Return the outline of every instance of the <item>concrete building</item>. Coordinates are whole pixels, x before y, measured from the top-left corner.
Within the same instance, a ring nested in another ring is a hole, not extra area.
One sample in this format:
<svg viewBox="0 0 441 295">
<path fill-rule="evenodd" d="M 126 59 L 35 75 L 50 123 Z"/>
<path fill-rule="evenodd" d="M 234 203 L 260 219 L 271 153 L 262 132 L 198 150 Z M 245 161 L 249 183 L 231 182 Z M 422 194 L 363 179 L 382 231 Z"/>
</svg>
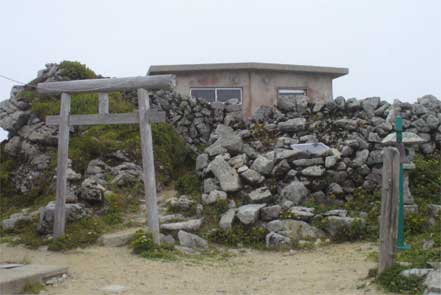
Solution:
<svg viewBox="0 0 441 295">
<path fill-rule="evenodd" d="M 348 68 L 323 67 L 281 64 L 259 63 L 219 63 L 217 64 L 158 65 L 151 66 L 148 72 L 149 75 L 170 74 L 176 74 L 176 91 L 182 94 L 203 98 L 211 102 L 224 102 L 235 97 L 242 106 L 242 111 L 245 118 L 249 118 L 260 105 L 276 105 L 278 95 L 305 95 L 315 101 L 319 100 L 326 101 L 332 99 L 332 80 L 348 73 Z"/>
</svg>

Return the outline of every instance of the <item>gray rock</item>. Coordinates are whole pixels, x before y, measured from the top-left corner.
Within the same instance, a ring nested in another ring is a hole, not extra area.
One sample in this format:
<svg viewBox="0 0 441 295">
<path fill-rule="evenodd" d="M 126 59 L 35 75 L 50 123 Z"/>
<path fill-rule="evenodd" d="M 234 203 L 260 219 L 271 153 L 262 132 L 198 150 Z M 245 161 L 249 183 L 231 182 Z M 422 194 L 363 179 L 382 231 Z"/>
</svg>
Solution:
<svg viewBox="0 0 441 295">
<path fill-rule="evenodd" d="M 267 158 L 263 156 L 258 156 L 254 161 L 251 167 L 250 168 L 264 175 L 270 175 L 274 166 L 274 161 L 270 160 Z"/>
<path fill-rule="evenodd" d="M 325 166 L 326 168 L 330 168 L 334 166 L 337 162 L 338 158 L 335 156 L 327 156 L 325 159 Z"/>
<path fill-rule="evenodd" d="M 301 220 L 305 221 L 309 221 L 314 217 L 314 213 L 315 209 L 306 207 L 294 206 L 289 209 L 289 211 L 288 211 L 293 219 Z"/>
<path fill-rule="evenodd" d="M 339 128 L 349 130 L 356 130 L 358 127 L 358 120 L 346 119 L 338 119 L 340 120 L 336 120 L 333 122 L 336 127 Z"/>
<path fill-rule="evenodd" d="M 363 224 L 364 224 L 364 220 L 360 218 L 343 217 L 335 216 L 330 216 L 326 218 L 325 228 L 324 228 L 327 233 L 329 233 L 330 236 L 335 237 L 339 236 L 341 234 L 350 230 L 355 222 L 359 222 Z"/>
<path fill-rule="evenodd" d="M 331 216 L 346 217 L 347 215 L 347 210 L 343 209 L 336 209 L 328 211 L 324 213 L 323 212 L 323 216 Z"/>
<path fill-rule="evenodd" d="M 268 188 L 264 186 L 265 187 L 261 187 L 254 190 L 249 193 L 249 198 L 252 203 L 263 203 L 269 201 L 272 197 L 272 195 Z"/>
<path fill-rule="evenodd" d="M 302 118 L 293 118 L 295 119 L 290 119 L 286 121 L 278 123 L 278 129 L 283 132 L 295 132 L 304 130 L 306 126 L 306 119 Z"/>
<path fill-rule="evenodd" d="M 383 161 L 383 151 L 381 150 L 374 150 L 369 153 L 369 156 L 367 160 L 367 164 L 370 165 L 377 164 L 381 164 Z"/>
<path fill-rule="evenodd" d="M 203 170 L 204 169 L 208 166 L 209 157 L 208 154 L 203 153 L 203 154 L 198 155 L 198 157 L 196 159 L 196 170 L 199 171 Z"/>
<path fill-rule="evenodd" d="M 204 239 L 194 234 L 186 232 L 182 230 L 181 229 L 178 233 L 178 237 L 180 245 L 186 247 L 191 248 L 195 248 L 208 249 L 208 242 Z"/>
<path fill-rule="evenodd" d="M 98 238 L 97 242 L 101 245 L 109 247 L 120 247 L 128 244 L 138 230 L 142 229 L 140 228 L 132 228 L 127 230 L 126 230 L 108 234 L 105 234 Z"/>
<path fill-rule="evenodd" d="M 20 213 L 16 213 L 11 215 L 10 216 L 8 219 L 4 219 L 2 222 L 2 229 L 6 231 L 14 229 L 17 224 L 17 223 L 24 222 L 28 222 L 32 221 L 32 216 L 28 215 L 30 214 Z"/>
<path fill-rule="evenodd" d="M 113 285 L 109 285 L 102 288 L 100 290 L 106 294 L 122 294 L 129 290 L 130 289 L 126 286 L 120 285 L 111 284 Z"/>
<path fill-rule="evenodd" d="M 331 183 L 328 187 L 328 194 L 333 195 L 340 195 L 344 193 L 343 188 L 337 183 Z"/>
<path fill-rule="evenodd" d="M 380 103 L 380 98 L 378 97 L 368 97 L 361 101 L 361 105 L 364 111 L 365 111 L 372 116 L 374 115 L 374 111 L 376 110 Z"/>
<path fill-rule="evenodd" d="M 279 163 L 275 165 L 272 171 L 272 175 L 279 176 L 284 176 L 291 168 L 287 160 L 285 159 L 279 162 Z"/>
<path fill-rule="evenodd" d="M 400 275 L 405 277 L 409 277 L 413 276 L 420 277 L 420 278 L 424 277 L 432 271 L 434 270 L 432 269 L 425 269 L 414 268 L 410 269 L 407 269 L 400 272 Z"/>
<path fill-rule="evenodd" d="M 280 248 L 289 247 L 291 244 L 291 240 L 290 238 L 274 232 L 271 232 L 267 234 L 265 238 L 266 247 L 269 248 Z"/>
<path fill-rule="evenodd" d="M 427 292 L 432 292 L 436 294 L 437 293 L 441 293 L 441 269 L 436 269 L 438 270 L 431 271 L 427 276 L 423 283 L 423 285 L 427 288 Z"/>
<path fill-rule="evenodd" d="M 258 184 L 263 182 L 265 178 L 256 171 L 252 169 L 248 169 L 246 170 L 239 175 L 244 178 L 247 182 L 254 184 Z"/>
<path fill-rule="evenodd" d="M 208 193 L 212 191 L 213 190 L 219 189 L 219 187 L 217 183 L 216 179 L 212 178 L 205 178 L 203 182 L 203 191 L 204 193 Z"/>
<path fill-rule="evenodd" d="M 364 149 L 356 152 L 356 156 L 352 163 L 355 166 L 361 166 L 366 163 L 367 160 L 369 156 L 369 151 L 368 149 Z"/>
<path fill-rule="evenodd" d="M 191 220 L 180 222 L 161 224 L 160 227 L 161 229 L 171 231 L 177 231 L 181 230 L 188 231 L 197 231 L 201 227 L 203 220 L 204 219 L 195 219 Z"/>
<path fill-rule="evenodd" d="M 292 164 L 295 166 L 307 166 L 320 165 L 324 163 L 324 162 L 323 158 L 314 158 L 310 159 L 300 159 L 292 161 Z"/>
<path fill-rule="evenodd" d="M 247 164 L 247 158 L 246 154 L 240 154 L 230 159 L 228 162 L 233 168 L 238 169 L 238 168 L 243 166 Z"/>
<path fill-rule="evenodd" d="M 234 220 L 234 218 L 236 214 L 237 209 L 233 208 L 230 208 L 229 210 L 222 215 L 220 220 L 219 223 L 219 227 L 224 230 L 230 229 Z"/>
<path fill-rule="evenodd" d="M 214 190 L 207 194 L 203 194 L 202 197 L 202 202 L 207 205 L 215 203 L 219 200 L 226 200 L 227 198 L 227 193 L 223 191 L 218 190 Z"/>
<path fill-rule="evenodd" d="M 241 187 L 239 176 L 236 171 L 236 170 L 229 166 L 229 165 L 225 160 L 220 157 L 217 157 L 209 164 L 207 169 L 215 175 L 218 180 L 223 191 L 230 192 L 239 190 Z"/>
<path fill-rule="evenodd" d="M 403 142 L 404 144 L 408 144 L 423 143 L 427 141 L 416 134 L 412 132 L 404 132 L 402 133 L 403 137 Z M 395 144 L 397 140 L 396 137 L 396 132 L 395 132 L 388 134 L 381 142 L 384 144 Z"/>
<path fill-rule="evenodd" d="M 261 211 L 260 210 L 262 220 L 267 221 L 273 220 L 279 218 L 280 214 L 282 209 L 280 205 L 272 205 L 274 206 L 270 206 L 262 208 Z"/>
<path fill-rule="evenodd" d="M 429 224 L 432 226 L 436 224 L 436 221 L 440 219 L 441 217 L 441 205 L 435 204 L 430 204 L 428 205 L 429 213 Z"/>
<path fill-rule="evenodd" d="M 273 220 L 267 224 L 267 230 L 278 233 L 285 236 L 289 237 L 292 241 L 307 240 L 321 238 L 325 236 L 324 232 L 317 228 L 303 221 L 297 220 L 292 220 L 289 219 L 285 220 Z"/>
<path fill-rule="evenodd" d="M 190 197 L 186 195 L 182 195 L 178 198 L 174 197 L 168 200 L 168 205 L 175 211 L 187 211 L 191 209 L 194 206 L 195 202 L 195 201 L 190 198 Z"/>
<path fill-rule="evenodd" d="M 40 216 L 39 223 L 37 227 L 37 231 L 41 234 L 47 234 L 52 233 L 53 229 L 54 219 L 55 206 L 55 202 L 49 202 L 47 206 L 39 208 Z M 70 222 L 81 219 L 88 216 L 89 214 L 88 210 L 83 205 L 78 203 L 74 204 L 68 202 L 65 206 L 65 214 L 67 222 Z"/>
<path fill-rule="evenodd" d="M 103 201 L 104 199 L 104 192 L 107 190 L 101 184 L 101 183 L 98 178 L 92 177 L 87 177 L 82 183 L 80 188 L 79 195 L 80 199 L 93 203 L 99 203 Z"/>
<path fill-rule="evenodd" d="M 298 205 L 299 204 L 306 198 L 309 193 L 308 189 L 306 188 L 302 182 L 297 181 L 293 181 L 282 189 L 280 193 L 280 196 L 282 200 L 287 200 L 292 201 L 294 205 Z"/>
<path fill-rule="evenodd" d="M 257 122 L 266 122 L 269 120 L 273 113 L 273 108 L 269 106 L 259 106 L 252 116 L 252 119 Z"/>
<path fill-rule="evenodd" d="M 262 208 L 266 206 L 266 204 L 248 204 L 250 205 L 245 205 L 238 208 L 237 214 L 236 214 L 239 220 L 244 224 L 251 224 L 255 223 L 258 219 L 259 217 L 259 213 Z"/>
<path fill-rule="evenodd" d="M 321 166 L 311 166 L 302 170 L 301 173 L 306 176 L 317 177 L 321 176 L 325 173 L 325 169 Z"/>
</svg>

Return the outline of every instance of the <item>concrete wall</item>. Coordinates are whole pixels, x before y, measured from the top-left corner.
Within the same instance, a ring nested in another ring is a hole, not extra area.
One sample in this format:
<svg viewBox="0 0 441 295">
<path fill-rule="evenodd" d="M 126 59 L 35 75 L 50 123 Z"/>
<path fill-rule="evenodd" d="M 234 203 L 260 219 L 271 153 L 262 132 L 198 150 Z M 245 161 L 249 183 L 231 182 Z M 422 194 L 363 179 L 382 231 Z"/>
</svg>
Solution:
<svg viewBox="0 0 441 295">
<path fill-rule="evenodd" d="M 324 101 L 332 99 L 332 77 L 321 74 L 304 74 L 284 72 L 266 71 L 197 71 L 199 72 L 176 73 L 176 91 L 184 95 L 190 95 L 190 89 L 194 87 L 235 87 L 242 88 L 242 100 L 244 117 L 249 118 L 258 107 L 262 105 L 272 105 L 276 104 L 277 98 L 277 90 L 280 88 L 303 88 L 307 90 L 307 94 L 313 101 L 322 100 Z"/>
</svg>

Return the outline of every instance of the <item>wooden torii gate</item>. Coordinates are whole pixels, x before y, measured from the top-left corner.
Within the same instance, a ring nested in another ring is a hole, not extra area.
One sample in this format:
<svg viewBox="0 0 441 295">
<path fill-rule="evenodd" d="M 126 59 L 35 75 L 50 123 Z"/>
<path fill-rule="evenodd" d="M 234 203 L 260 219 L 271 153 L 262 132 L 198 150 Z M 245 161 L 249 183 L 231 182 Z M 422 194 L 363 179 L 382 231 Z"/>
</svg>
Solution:
<svg viewBox="0 0 441 295">
<path fill-rule="evenodd" d="M 147 224 L 152 233 L 155 244 L 159 244 L 160 240 L 154 164 L 152 136 L 150 123 L 161 122 L 165 121 L 165 112 L 159 112 L 150 110 L 148 90 L 164 89 L 169 90 L 175 87 L 175 75 L 157 75 L 153 76 L 145 76 L 122 78 L 94 79 L 69 81 L 39 83 L 36 90 L 42 94 L 61 94 L 60 116 L 47 116 L 46 125 L 58 125 L 59 129 L 58 140 L 57 168 L 56 203 L 54 218 L 54 238 L 65 236 L 65 199 L 67 178 L 69 135 L 70 126 L 79 125 L 112 124 L 134 124 L 139 123 L 140 129 L 143 170 L 143 178 L 148 217 Z M 108 92 L 137 89 L 139 111 L 130 113 L 109 113 L 109 99 Z M 70 115 L 71 94 L 86 93 L 99 93 L 99 113 L 90 115 Z"/>
</svg>

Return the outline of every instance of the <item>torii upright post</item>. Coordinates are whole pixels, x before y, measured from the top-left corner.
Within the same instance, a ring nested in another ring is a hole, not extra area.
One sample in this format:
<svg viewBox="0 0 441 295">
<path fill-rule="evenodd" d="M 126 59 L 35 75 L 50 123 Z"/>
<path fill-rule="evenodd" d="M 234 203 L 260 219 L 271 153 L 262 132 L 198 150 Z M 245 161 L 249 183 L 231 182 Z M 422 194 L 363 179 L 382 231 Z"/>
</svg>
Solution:
<svg viewBox="0 0 441 295">
<path fill-rule="evenodd" d="M 152 135 L 150 123 L 165 122 L 165 112 L 157 112 L 150 109 L 148 90 L 159 89 L 171 90 L 175 85 L 175 77 L 171 75 L 158 75 L 154 76 L 122 78 L 100 79 L 39 83 L 37 87 L 38 92 L 44 94 L 61 94 L 60 116 L 47 116 L 46 125 L 59 125 L 57 174 L 56 197 L 56 204 L 54 216 L 54 238 L 65 236 L 65 199 L 67 176 L 69 133 L 70 126 L 79 125 L 112 124 L 134 124 L 139 123 L 140 128 L 144 186 L 146 203 L 148 211 L 147 223 L 156 244 L 160 243 L 159 221 L 157 204 Z M 108 91 L 133 90 L 138 90 L 138 100 L 139 108 L 138 112 L 128 113 L 109 114 L 109 100 Z M 71 94 L 90 92 L 99 93 L 99 113 L 91 115 L 70 115 L 70 108 Z"/>
</svg>

